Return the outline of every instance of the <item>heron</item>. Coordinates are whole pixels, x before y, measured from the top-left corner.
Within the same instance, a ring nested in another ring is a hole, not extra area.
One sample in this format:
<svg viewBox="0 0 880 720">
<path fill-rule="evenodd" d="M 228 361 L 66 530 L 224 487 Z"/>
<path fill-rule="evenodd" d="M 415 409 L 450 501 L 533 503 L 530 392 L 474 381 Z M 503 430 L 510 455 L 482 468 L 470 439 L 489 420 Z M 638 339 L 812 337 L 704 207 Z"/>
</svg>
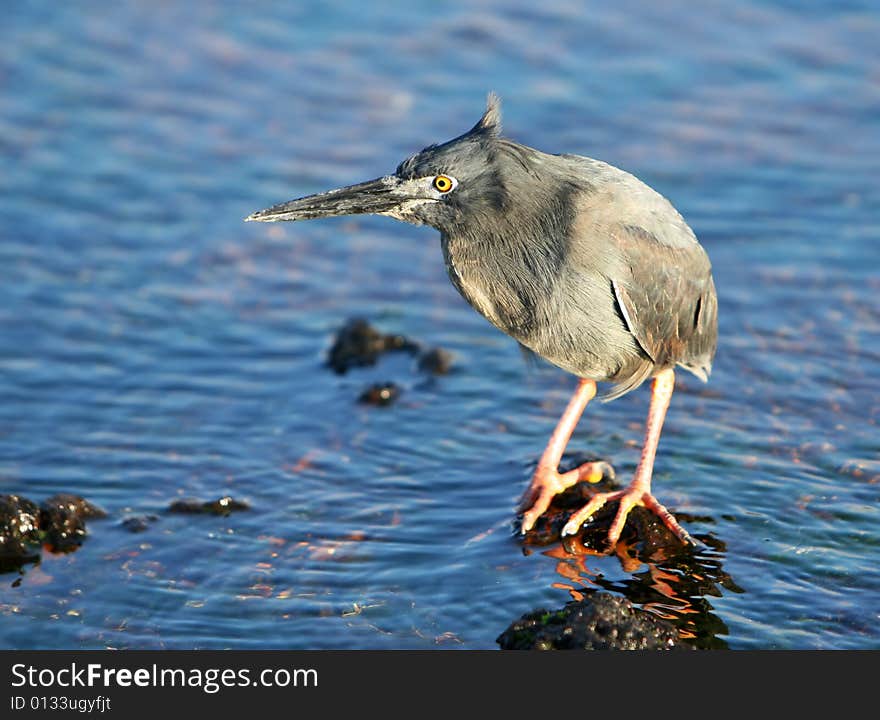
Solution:
<svg viewBox="0 0 880 720">
<path fill-rule="evenodd" d="M 573 154 L 549 154 L 502 137 L 500 99 L 490 92 L 484 114 L 470 130 L 446 143 L 430 145 L 401 162 L 391 175 L 274 205 L 247 216 L 246 221 L 291 221 L 370 213 L 438 229 L 447 273 L 454 287 L 478 313 L 529 351 L 577 377 L 577 385 L 540 458 L 519 506 L 521 533 L 529 532 L 557 495 L 581 481 L 597 482 L 610 467 L 603 461 L 590 461 L 564 473 L 559 469 L 563 454 L 588 403 L 604 388 L 598 399 L 613 400 L 652 380 L 642 453 L 631 482 L 624 489 L 595 493 L 567 519 L 561 534 L 573 535 L 607 503 L 619 504 L 606 538 L 612 547 L 618 542 L 631 509 L 640 505 L 656 515 L 682 543 L 696 545 L 692 537 L 652 492 L 651 480 L 658 443 L 679 367 L 707 382 L 717 346 L 717 299 L 709 257 L 684 219 L 667 199 L 632 174 L 599 160 Z"/>
</svg>

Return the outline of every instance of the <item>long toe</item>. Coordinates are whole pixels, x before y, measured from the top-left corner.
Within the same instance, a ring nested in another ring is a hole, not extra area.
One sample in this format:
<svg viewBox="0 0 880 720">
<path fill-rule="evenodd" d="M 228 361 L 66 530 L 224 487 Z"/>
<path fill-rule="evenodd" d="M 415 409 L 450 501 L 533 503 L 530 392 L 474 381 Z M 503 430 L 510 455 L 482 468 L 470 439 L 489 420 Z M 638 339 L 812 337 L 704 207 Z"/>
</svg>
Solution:
<svg viewBox="0 0 880 720">
<path fill-rule="evenodd" d="M 620 538 L 631 510 L 637 506 L 642 506 L 657 516 L 663 523 L 682 543 L 694 546 L 699 545 L 665 507 L 650 493 L 636 486 L 632 486 L 624 490 L 611 493 L 599 493 L 592 497 L 588 503 L 571 516 L 561 532 L 563 536 L 576 534 L 584 523 L 596 512 L 608 502 L 619 501 L 617 512 L 608 532 L 608 545 L 613 548 Z"/>
<path fill-rule="evenodd" d="M 672 514 L 650 493 L 645 493 L 642 498 L 642 504 L 659 518 L 663 523 L 682 543 L 694 546 L 700 545 L 678 522 Z"/>
<path fill-rule="evenodd" d="M 624 490 L 610 493 L 598 493 L 592 497 L 588 503 L 573 514 L 561 531 L 562 536 L 567 536 L 576 534 L 584 523 L 596 512 L 600 509 L 608 502 L 619 499 L 624 494 Z"/>
<path fill-rule="evenodd" d="M 526 511 L 535 506 L 545 497 L 549 499 L 562 492 L 573 483 L 565 484 L 561 475 L 554 470 L 539 467 L 536 471 L 529 486 L 524 493 L 520 501 L 518 511 Z M 546 510 L 546 504 L 543 509 Z"/>
<path fill-rule="evenodd" d="M 523 514 L 521 524 L 521 533 L 524 534 L 531 530 L 537 520 L 548 508 L 553 498 L 560 491 L 556 490 L 549 486 L 543 486 L 537 492 L 537 497 L 532 505 Z"/>
<path fill-rule="evenodd" d="M 643 497 L 639 493 L 627 492 L 621 496 L 617 513 L 614 520 L 609 528 L 608 539 L 609 546 L 613 547 L 619 539 L 625 525 L 627 517 L 632 508 L 643 502 Z"/>
</svg>

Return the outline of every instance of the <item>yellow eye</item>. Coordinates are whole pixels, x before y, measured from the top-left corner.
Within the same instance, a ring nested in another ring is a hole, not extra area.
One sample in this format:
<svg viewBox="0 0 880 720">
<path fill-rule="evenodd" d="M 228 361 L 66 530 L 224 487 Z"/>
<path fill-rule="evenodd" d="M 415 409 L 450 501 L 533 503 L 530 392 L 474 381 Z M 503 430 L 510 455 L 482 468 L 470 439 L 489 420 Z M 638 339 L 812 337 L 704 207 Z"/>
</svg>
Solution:
<svg viewBox="0 0 880 720">
<path fill-rule="evenodd" d="M 453 187 L 453 180 L 445 175 L 437 175 L 432 182 L 435 189 L 442 193 L 448 193 Z"/>
</svg>

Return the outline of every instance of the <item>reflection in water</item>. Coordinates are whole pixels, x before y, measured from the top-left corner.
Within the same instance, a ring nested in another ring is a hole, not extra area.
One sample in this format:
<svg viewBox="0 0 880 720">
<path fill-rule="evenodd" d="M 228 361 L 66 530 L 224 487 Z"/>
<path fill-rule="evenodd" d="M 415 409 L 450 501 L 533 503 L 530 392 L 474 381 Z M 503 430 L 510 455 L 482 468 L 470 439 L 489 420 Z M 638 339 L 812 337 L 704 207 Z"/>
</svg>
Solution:
<svg viewBox="0 0 880 720">
<path fill-rule="evenodd" d="M 568 590 L 574 600 L 581 600 L 600 589 L 612 591 L 623 595 L 634 604 L 671 622 L 677 627 L 681 638 L 699 648 L 727 648 L 727 643 L 718 636 L 728 634 L 727 626 L 714 612 L 706 596 L 720 597 L 723 589 L 737 594 L 744 592 L 722 568 L 726 546 L 722 541 L 709 534 L 694 534 L 703 546 L 697 549 L 683 546 L 651 513 L 639 507 L 632 511 L 620 541 L 610 550 L 605 543 L 608 526 L 617 510 L 615 505 L 604 509 L 576 536 L 562 538 L 560 532 L 569 514 L 597 489 L 604 492 L 615 488 L 612 482 L 604 481 L 597 485 L 581 484 L 570 489 L 556 498 L 539 525 L 525 537 L 526 551 L 535 546 L 548 547 L 541 553 L 557 560 L 556 570 L 563 579 L 553 586 Z M 603 558 L 615 554 L 623 570 L 632 577 L 625 580 L 610 581 L 590 563 L 590 558 Z M 713 520 L 677 513 L 677 517 L 686 525 Z M 585 461 L 579 456 L 574 463 Z"/>
<path fill-rule="evenodd" d="M 722 562 L 725 547 L 722 542 L 708 535 L 697 537 L 706 547 L 696 551 L 681 550 L 677 553 L 668 553 L 661 549 L 646 557 L 635 551 L 635 546 L 620 542 L 614 549 L 623 569 L 632 576 L 624 581 L 609 581 L 599 572 L 590 567 L 589 558 L 605 555 L 569 538 L 542 553 L 557 560 L 556 570 L 564 580 L 553 584 L 556 588 L 568 589 L 573 599 L 580 600 L 598 589 L 613 591 L 623 595 L 633 603 L 673 623 L 678 629 L 681 638 L 702 649 L 727 648 L 727 643 L 718 636 L 728 634 L 727 626 L 714 612 L 707 596 L 721 597 L 722 589 L 738 593 L 744 592 L 723 569 Z"/>
<path fill-rule="evenodd" d="M 4 556 L 0 557 L 0 575 L 11 573 L 18 573 L 18 577 L 12 581 L 12 587 L 18 587 L 21 583 L 21 577 L 25 574 L 27 567 L 31 565 L 36 566 L 40 563 L 40 555 L 37 553 L 31 553 L 26 555 L 12 556 Z"/>
</svg>

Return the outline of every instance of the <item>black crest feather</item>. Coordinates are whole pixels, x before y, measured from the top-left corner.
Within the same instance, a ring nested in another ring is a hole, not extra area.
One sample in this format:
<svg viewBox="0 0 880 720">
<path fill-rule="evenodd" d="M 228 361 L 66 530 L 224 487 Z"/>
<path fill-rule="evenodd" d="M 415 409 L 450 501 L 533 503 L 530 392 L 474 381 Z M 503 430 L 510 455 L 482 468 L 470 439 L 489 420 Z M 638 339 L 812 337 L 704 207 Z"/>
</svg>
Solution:
<svg viewBox="0 0 880 720">
<path fill-rule="evenodd" d="M 487 102 L 485 111 L 481 118 L 472 129 L 470 133 L 478 133 L 487 134 L 493 137 L 500 135 L 502 127 L 501 118 L 501 101 L 498 95 L 494 92 L 490 92 L 487 97 Z"/>
</svg>

